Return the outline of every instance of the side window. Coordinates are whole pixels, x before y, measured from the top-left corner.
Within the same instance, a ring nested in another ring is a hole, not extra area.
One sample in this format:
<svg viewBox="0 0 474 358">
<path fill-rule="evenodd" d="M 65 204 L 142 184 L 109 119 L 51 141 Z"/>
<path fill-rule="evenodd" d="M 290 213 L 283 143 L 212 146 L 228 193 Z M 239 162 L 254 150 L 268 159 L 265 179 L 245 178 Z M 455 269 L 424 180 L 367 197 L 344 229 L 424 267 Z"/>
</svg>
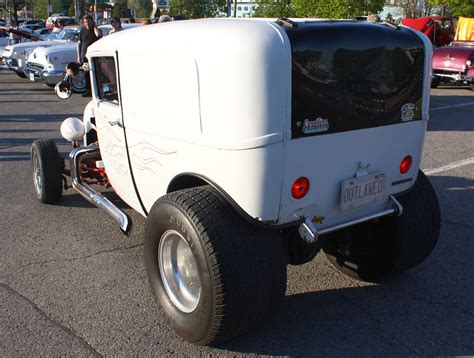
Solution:
<svg viewBox="0 0 474 358">
<path fill-rule="evenodd" d="M 97 57 L 93 59 L 94 63 L 94 67 L 96 87 L 98 96 L 100 100 L 103 100 L 118 103 L 118 95 L 117 86 L 116 69 L 114 57 Z"/>
</svg>

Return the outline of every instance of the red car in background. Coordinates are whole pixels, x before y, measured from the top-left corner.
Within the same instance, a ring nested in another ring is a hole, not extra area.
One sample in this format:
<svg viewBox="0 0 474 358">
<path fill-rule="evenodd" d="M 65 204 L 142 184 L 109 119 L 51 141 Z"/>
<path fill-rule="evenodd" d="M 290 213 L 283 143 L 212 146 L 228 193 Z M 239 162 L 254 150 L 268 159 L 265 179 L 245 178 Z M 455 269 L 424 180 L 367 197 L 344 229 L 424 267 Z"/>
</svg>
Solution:
<svg viewBox="0 0 474 358">
<path fill-rule="evenodd" d="M 439 47 L 434 51 L 432 65 L 432 82 L 431 87 L 436 88 L 442 82 L 451 82 L 470 85 L 472 90 L 474 90 L 474 18 L 466 18 L 459 17 L 455 40 L 448 45 L 450 46 Z"/>
<path fill-rule="evenodd" d="M 401 24 L 419 31 L 424 33 L 430 40 L 434 46 L 444 46 L 448 44 L 454 40 L 455 30 L 453 24 L 452 18 L 450 18 L 439 16 L 429 16 L 431 17 L 411 18 L 406 18 L 402 20 Z"/>
</svg>

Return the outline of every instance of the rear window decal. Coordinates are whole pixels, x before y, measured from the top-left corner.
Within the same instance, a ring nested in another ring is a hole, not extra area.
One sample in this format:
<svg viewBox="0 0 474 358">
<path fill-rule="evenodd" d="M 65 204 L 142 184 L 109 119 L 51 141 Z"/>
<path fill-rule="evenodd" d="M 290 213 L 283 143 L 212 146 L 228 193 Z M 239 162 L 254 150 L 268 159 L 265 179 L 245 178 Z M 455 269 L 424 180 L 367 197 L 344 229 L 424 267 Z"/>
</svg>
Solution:
<svg viewBox="0 0 474 358">
<path fill-rule="evenodd" d="M 413 120 L 415 115 L 415 105 L 412 103 L 407 103 L 401 107 L 401 120 L 404 122 Z"/>
<path fill-rule="evenodd" d="M 328 131 L 329 127 L 329 123 L 328 120 L 320 117 L 318 117 L 318 118 L 314 120 L 306 119 L 303 122 L 302 131 L 304 134 L 308 134 L 324 132 Z"/>
</svg>

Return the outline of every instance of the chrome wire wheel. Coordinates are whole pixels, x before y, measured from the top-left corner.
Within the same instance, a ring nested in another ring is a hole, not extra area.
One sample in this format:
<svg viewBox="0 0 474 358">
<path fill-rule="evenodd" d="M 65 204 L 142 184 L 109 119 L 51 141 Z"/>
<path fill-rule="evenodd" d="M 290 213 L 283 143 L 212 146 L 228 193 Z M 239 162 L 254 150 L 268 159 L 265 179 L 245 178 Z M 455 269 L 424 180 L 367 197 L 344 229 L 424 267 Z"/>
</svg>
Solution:
<svg viewBox="0 0 474 358">
<path fill-rule="evenodd" d="M 189 245 L 182 235 L 174 230 L 168 230 L 163 235 L 160 241 L 158 249 L 158 258 L 160 275 L 167 294 L 175 306 L 184 313 L 190 313 L 194 311 L 198 305 L 200 300 L 202 287 L 197 266 L 196 261 Z"/>
<path fill-rule="evenodd" d="M 33 178 L 35 190 L 37 194 L 37 195 L 41 195 L 42 187 L 42 180 L 40 166 L 39 162 L 39 158 L 35 150 L 33 153 Z"/>
</svg>

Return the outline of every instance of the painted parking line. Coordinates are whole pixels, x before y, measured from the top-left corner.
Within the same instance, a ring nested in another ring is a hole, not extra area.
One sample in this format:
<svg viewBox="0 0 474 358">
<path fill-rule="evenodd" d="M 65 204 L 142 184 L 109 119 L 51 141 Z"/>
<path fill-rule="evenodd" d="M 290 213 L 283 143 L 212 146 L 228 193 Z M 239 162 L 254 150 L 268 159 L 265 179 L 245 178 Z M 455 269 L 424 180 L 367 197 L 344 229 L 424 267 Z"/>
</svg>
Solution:
<svg viewBox="0 0 474 358">
<path fill-rule="evenodd" d="M 426 175 L 430 175 L 446 171 L 464 166 L 472 164 L 474 164 L 474 156 L 473 158 L 469 158 L 451 163 L 441 167 L 424 170 L 423 170 Z"/>
<path fill-rule="evenodd" d="M 435 111 L 447 109 L 461 107 L 474 106 L 474 102 L 470 102 L 468 103 L 457 104 L 453 105 L 440 107 L 431 108 L 430 111 Z"/>
</svg>

